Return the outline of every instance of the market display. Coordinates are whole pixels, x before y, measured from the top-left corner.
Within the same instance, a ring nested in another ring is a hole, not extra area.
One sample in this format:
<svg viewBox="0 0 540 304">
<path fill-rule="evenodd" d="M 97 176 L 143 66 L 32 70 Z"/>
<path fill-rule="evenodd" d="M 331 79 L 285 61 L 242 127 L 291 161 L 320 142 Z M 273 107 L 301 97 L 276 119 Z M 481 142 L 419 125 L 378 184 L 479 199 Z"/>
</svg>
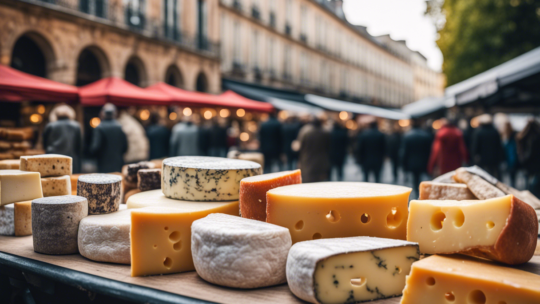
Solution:
<svg viewBox="0 0 540 304">
<path fill-rule="evenodd" d="M 68 195 L 72 194 L 71 178 L 68 174 L 63 176 L 55 177 L 50 177 L 42 178 L 41 180 L 43 195 L 45 197 L 53 196 Z"/>
<path fill-rule="evenodd" d="M 451 184 L 445 183 L 441 183 L 425 181 L 420 183 L 419 190 L 419 199 L 422 200 L 468 200 L 477 199 L 474 195 L 469 189 L 466 184 L 455 183 Z"/>
<path fill-rule="evenodd" d="M 40 172 L 41 177 L 57 176 L 70 175 L 72 174 L 72 157 L 56 154 L 41 154 L 43 155 L 27 156 L 21 156 L 20 161 L 20 171 Z"/>
<path fill-rule="evenodd" d="M 140 170 L 147 169 L 151 169 L 156 168 L 154 164 L 155 163 L 143 161 L 145 162 L 140 162 L 138 163 L 125 165 L 122 169 L 122 174 L 124 175 L 124 179 L 129 183 L 135 184 L 136 185 L 138 181 L 138 171 Z"/>
<path fill-rule="evenodd" d="M 42 188 L 40 178 L 40 173 L 36 172 L 27 172 L 16 170 L 0 170 L 0 206 L 1 206 L 17 202 L 21 202 L 43 197 Z"/>
<path fill-rule="evenodd" d="M 32 228 L 31 201 L 24 202 L 20 202 L 3 206 L 0 206 L 0 235 L 17 236 L 24 236 L 32 234 Z"/>
<path fill-rule="evenodd" d="M 86 175 L 81 175 L 78 180 L 77 187 L 77 195 L 88 199 L 88 214 L 104 214 L 118 211 L 122 199 L 121 184 L 122 179 L 120 176 L 111 174 L 88 174 Z"/>
<path fill-rule="evenodd" d="M 161 189 L 161 182 L 162 180 L 161 169 L 142 169 L 137 172 L 138 177 L 137 186 L 140 191 L 148 191 L 152 190 Z"/>
</svg>

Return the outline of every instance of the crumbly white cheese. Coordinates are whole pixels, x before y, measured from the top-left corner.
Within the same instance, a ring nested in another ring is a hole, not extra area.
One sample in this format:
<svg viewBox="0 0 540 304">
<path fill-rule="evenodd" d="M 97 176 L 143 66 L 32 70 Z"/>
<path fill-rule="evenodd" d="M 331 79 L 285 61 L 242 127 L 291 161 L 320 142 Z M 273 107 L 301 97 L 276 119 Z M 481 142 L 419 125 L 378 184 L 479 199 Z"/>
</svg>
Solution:
<svg viewBox="0 0 540 304">
<path fill-rule="evenodd" d="M 292 244 L 291 237 L 288 229 L 268 223 L 222 214 L 211 214 L 206 217 L 192 223 L 191 247 L 194 264 L 198 274 L 206 281 L 219 285 L 237 288 L 256 288 L 280 284 L 286 282 L 285 269 L 288 252 Z"/>
</svg>

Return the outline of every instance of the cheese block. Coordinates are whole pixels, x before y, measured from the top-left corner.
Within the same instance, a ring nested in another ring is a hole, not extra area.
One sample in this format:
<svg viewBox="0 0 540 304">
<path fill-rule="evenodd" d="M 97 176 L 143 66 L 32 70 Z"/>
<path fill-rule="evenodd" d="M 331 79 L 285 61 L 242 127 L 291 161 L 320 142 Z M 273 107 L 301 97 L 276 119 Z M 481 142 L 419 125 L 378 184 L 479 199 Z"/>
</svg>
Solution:
<svg viewBox="0 0 540 304">
<path fill-rule="evenodd" d="M 26 201 L 43 197 L 40 177 L 40 173 L 36 172 L 25 172 L 17 170 L 0 170 L 0 206 L 17 202 Z"/>
<path fill-rule="evenodd" d="M 212 157 L 176 157 L 163 160 L 163 171 L 162 190 L 166 197 L 183 200 L 198 201 L 230 201 L 239 199 L 239 186 L 240 182 L 243 178 L 261 174 L 262 170 L 259 164 L 249 161 Z"/>
<path fill-rule="evenodd" d="M 145 162 L 134 163 L 136 164 L 130 164 L 123 166 L 122 170 L 122 174 L 124 175 L 125 180 L 129 183 L 137 184 L 138 179 L 138 175 L 137 174 L 139 170 L 144 169 L 150 169 L 154 168 L 154 164 L 155 163 L 143 161 Z"/>
<path fill-rule="evenodd" d="M 439 304 L 457 303 L 478 304 L 533 304 L 540 303 L 540 276 L 520 270 L 501 266 L 482 260 L 458 256 L 439 256 L 435 255 L 421 260 L 413 264 L 411 273 L 407 278 L 407 283 L 403 293 L 401 304 L 416 304 L 420 303 Z"/>
<path fill-rule="evenodd" d="M 72 158 L 68 156 L 56 154 L 41 154 L 43 155 L 25 156 L 20 156 L 20 170 L 23 171 L 39 172 L 42 177 L 54 176 L 71 175 L 72 173 Z"/>
<path fill-rule="evenodd" d="M 122 179 L 120 176 L 112 174 L 87 174 L 79 176 L 77 187 L 77 195 L 87 198 L 88 202 L 89 214 L 104 214 L 118 211 L 118 209 L 122 199 L 122 190 L 121 183 Z"/>
<path fill-rule="evenodd" d="M 411 189 L 406 187 L 371 183 L 349 182 L 324 182 L 293 185 L 276 188 L 267 192 L 267 222 L 289 228 L 294 243 L 311 239 L 359 236 L 372 236 L 396 239 L 406 239 L 406 226 L 408 214 L 408 199 Z"/>
<path fill-rule="evenodd" d="M 191 249 L 195 268 L 199 276 L 210 283 L 233 288 L 257 288 L 286 283 L 285 269 L 288 253 L 292 243 L 288 229 L 259 221 L 223 214 L 211 214 L 206 217 L 193 222 L 191 230 Z"/>
<path fill-rule="evenodd" d="M 88 202 L 86 198 L 80 196 L 66 195 L 41 198 L 32 201 L 32 220 L 33 242 L 34 251 L 40 253 L 57 255 L 58 254 L 70 254 L 78 252 L 78 246 L 77 241 L 79 224 L 82 219 L 88 215 Z"/>
<path fill-rule="evenodd" d="M 456 183 L 451 184 L 431 182 L 427 181 L 420 183 L 419 192 L 419 199 L 422 200 L 430 199 L 431 200 L 472 200 L 477 199 L 468 188 L 466 184 Z"/>
<path fill-rule="evenodd" d="M 31 201 L 24 202 L 20 202 L 3 206 L 0 207 L 0 235 L 19 236 L 32 235 L 31 209 Z"/>
<path fill-rule="evenodd" d="M 161 189 L 161 169 L 142 169 L 137 172 L 138 178 L 138 189 L 141 191 L 146 191 L 158 189 Z"/>
<path fill-rule="evenodd" d="M 537 242 L 538 223 L 535 211 L 529 205 L 510 195 L 502 197 L 486 200 L 456 201 L 426 200 L 412 200 L 410 206 L 407 233 L 407 240 L 419 243 L 421 252 L 428 254 L 445 254 L 458 253 L 481 257 L 509 264 L 517 264 L 524 263 L 530 260 L 534 253 Z"/>
<path fill-rule="evenodd" d="M 130 244 L 131 210 L 124 209 L 114 213 L 95 215 L 91 215 L 81 220 L 78 232 L 78 248 L 81 255 L 93 261 L 126 264 L 130 264 Z"/>
<path fill-rule="evenodd" d="M 292 293 L 303 300 L 313 303 L 357 303 L 398 296 L 402 293 L 405 283 L 406 276 L 409 272 L 413 262 L 419 260 L 420 256 L 417 244 L 400 240 L 369 237 L 344 238 L 324 239 L 301 242 L 293 245 L 289 253 L 286 266 L 287 282 Z"/>
<path fill-rule="evenodd" d="M 0 160 L 0 170 L 13 169 L 14 169 L 18 170 L 20 166 L 20 160 L 14 160 L 8 159 L 6 160 Z"/>
<path fill-rule="evenodd" d="M 464 168 L 458 168 L 453 177 L 456 182 L 466 184 L 472 193 L 479 199 L 488 199 L 492 198 L 505 196 L 505 193 L 481 177 L 477 175 L 473 174 L 469 172 Z"/>
<path fill-rule="evenodd" d="M 71 179 L 69 175 L 65 175 L 58 177 L 52 177 L 42 178 L 41 180 L 43 195 L 44 197 L 64 195 L 71 195 Z"/>
<path fill-rule="evenodd" d="M 302 183 L 301 174 L 300 170 L 294 170 L 260 175 L 249 177 L 242 179 L 240 183 L 240 195 L 239 199 L 240 205 L 240 210 L 242 217 L 262 221 L 266 221 L 266 192 L 271 189 L 283 186 Z"/>
</svg>

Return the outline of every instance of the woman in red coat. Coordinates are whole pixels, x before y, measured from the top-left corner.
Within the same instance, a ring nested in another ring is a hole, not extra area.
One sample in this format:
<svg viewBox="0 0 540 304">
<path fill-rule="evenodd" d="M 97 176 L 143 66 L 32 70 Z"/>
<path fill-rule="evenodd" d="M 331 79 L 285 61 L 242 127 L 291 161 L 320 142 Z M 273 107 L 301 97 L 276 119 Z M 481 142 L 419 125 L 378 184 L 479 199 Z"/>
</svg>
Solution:
<svg viewBox="0 0 540 304">
<path fill-rule="evenodd" d="M 428 172 L 433 176 L 437 176 L 454 170 L 462 166 L 462 164 L 467 162 L 468 158 L 468 155 L 462 132 L 452 122 L 448 122 L 436 133 L 428 166 Z"/>
</svg>

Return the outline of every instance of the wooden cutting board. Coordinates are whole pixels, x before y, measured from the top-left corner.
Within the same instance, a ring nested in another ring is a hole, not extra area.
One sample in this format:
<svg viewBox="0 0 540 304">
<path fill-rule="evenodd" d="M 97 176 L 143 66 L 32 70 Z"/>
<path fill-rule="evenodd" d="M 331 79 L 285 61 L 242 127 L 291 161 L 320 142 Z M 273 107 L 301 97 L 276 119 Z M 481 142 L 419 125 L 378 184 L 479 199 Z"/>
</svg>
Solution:
<svg viewBox="0 0 540 304">
<path fill-rule="evenodd" d="M 0 236 L 0 251 L 10 254 L 44 262 L 69 269 L 118 281 L 156 289 L 167 292 L 214 302 L 236 304 L 269 303 L 294 304 L 306 303 L 297 299 L 289 290 L 286 284 L 277 286 L 252 290 L 243 290 L 220 287 L 203 281 L 194 271 L 185 273 L 159 276 L 139 277 L 130 277 L 130 265 L 123 265 L 93 262 L 77 254 L 56 256 L 39 254 L 33 251 L 32 236 L 22 237 L 14 237 Z M 535 273 L 540 275 L 540 256 L 536 255 L 529 263 L 517 267 L 523 270 Z M 379 304 L 399 304 L 401 297 L 376 301 L 370 303 Z M 540 255 L 540 242 L 536 252 Z"/>
</svg>

